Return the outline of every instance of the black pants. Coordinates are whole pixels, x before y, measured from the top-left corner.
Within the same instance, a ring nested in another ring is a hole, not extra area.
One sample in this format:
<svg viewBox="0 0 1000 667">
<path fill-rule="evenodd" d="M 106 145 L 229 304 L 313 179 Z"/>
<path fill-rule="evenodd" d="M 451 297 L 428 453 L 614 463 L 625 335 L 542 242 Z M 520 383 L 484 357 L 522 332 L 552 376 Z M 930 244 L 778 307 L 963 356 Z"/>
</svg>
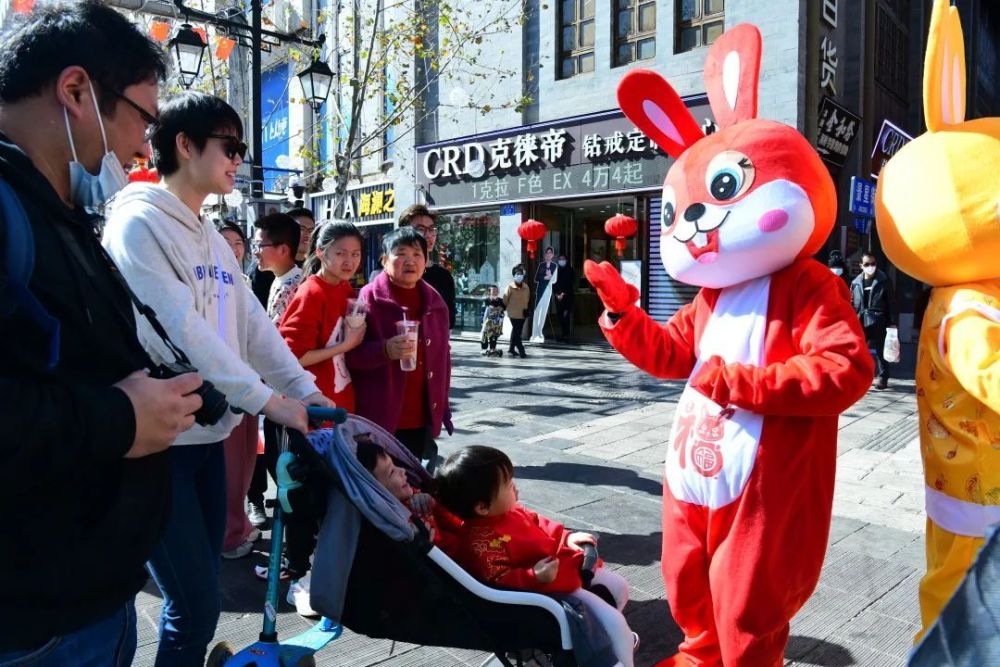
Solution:
<svg viewBox="0 0 1000 667">
<path fill-rule="evenodd" d="M 267 489 L 267 466 L 264 454 L 259 454 L 256 458 L 255 466 L 247 494 L 247 500 L 263 508 L 264 504 L 264 495 Z"/>
<path fill-rule="evenodd" d="M 562 300 L 557 300 L 556 305 L 557 315 L 560 323 L 562 339 L 568 342 L 571 338 L 573 306 L 573 301 L 568 296 L 564 296 Z"/>
<path fill-rule="evenodd" d="M 437 455 L 438 451 L 437 445 L 430 433 L 430 429 L 426 426 L 412 429 L 399 429 L 393 434 L 404 446 L 420 460 L 428 460 L 433 461 Z"/>
<path fill-rule="evenodd" d="M 302 486 L 289 494 L 293 512 L 284 515 L 286 555 L 292 579 L 302 577 L 310 568 L 310 558 L 315 548 L 320 521 L 325 512 L 326 491 L 324 482 L 316 472 L 310 471 L 302 482 Z M 281 426 L 265 418 L 264 423 L 265 455 L 266 470 L 275 478 L 280 442 L 279 437 Z"/>
<path fill-rule="evenodd" d="M 876 363 L 876 375 L 882 379 L 888 380 L 890 376 L 889 371 L 889 364 L 884 360 L 883 355 L 884 346 L 886 335 L 886 326 L 876 325 L 869 327 L 865 327 L 864 332 L 868 348 L 875 351 L 873 355 Z"/>
<path fill-rule="evenodd" d="M 481 341 L 481 348 L 484 350 L 488 349 L 492 351 L 496 349 L 498 338 L 497 336 L 493 336 L 485 337 L 485 335 Z"/>
<path fill-rule="evenodd" d="M 515 319 L 511 318 L 511 333 L 509 349 L 509 354 L 514 354 L 516 348 L 521 354 L 525 354 L 525 350 L 522 339 L 522 333 L 525 319 Z"/>
</svg>

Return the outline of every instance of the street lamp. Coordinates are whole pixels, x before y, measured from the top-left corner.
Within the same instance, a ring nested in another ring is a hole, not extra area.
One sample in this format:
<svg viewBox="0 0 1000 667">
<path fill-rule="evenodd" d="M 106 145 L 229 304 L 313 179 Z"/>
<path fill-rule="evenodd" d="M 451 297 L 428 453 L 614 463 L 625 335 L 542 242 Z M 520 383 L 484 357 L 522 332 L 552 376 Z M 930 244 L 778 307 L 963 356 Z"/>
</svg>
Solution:
<svg viewBox="0 0 1000 667">
<path fill-rule="evenodd" d="M 321 106 L 328 98 L 334 74 L 325 61 L 313 60 L 309 66 L 297 75 L 305 97 L 311 104 L 315 112 L 319 112 Z"/>
<path fill-rule="evenodd" d="M 174 55 L 174 59 L 178 69 L 180 81 L 185 88 L 190 87 L 198 76 L 204 52 L 206 46 L 200 34 L 194 31 L 190 24 L 185 23 L 178 30 L 168 44 Z"/>
</svg>

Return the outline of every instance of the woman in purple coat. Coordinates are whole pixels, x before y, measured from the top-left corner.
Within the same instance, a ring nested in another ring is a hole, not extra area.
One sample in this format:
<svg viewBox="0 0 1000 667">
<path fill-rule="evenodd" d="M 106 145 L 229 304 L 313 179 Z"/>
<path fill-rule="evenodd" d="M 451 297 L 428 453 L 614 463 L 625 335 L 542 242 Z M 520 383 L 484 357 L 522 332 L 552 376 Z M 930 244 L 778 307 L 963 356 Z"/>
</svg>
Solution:
<svg viewBox="0 0 1000 667">
<path fill-rule="evenodd" d="M 426 266 L 427 244 L 423 236 L 409 227 L 403 227 L 387 235 L 383 241 L 382 272 L 360 291 L 359 299 L 367 308 L 367 327 L 363 342 L 345 355 L 355 389 L 357 414 L 373 421 L 392 433 L 420 459 L 434 461 L 438 450 L 434 439 L 440 435 L 442 424 L 452 433 L 448 396 L 451 372 L 448 307 L 438 293 L 421 279 Z M 420 322 L 416 342 L 397 332 L 397 323 L 405 319 Z M 416 354 L 416 370 L 405 371 L 400 367 Z"/>
</svg>

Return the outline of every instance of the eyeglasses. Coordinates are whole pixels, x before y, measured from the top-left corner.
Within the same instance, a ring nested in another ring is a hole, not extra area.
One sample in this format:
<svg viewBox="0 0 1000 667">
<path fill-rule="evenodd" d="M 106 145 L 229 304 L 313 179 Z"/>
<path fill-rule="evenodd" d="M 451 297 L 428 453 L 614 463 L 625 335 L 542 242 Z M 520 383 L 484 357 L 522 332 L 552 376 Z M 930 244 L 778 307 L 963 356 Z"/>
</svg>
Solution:
<svg viewBox="0 0 1000 667">
<path fill-rule="evenodd" d="M 135 110 L 146 123 L 146 127 L 143 140 L 148 142 L 159 126 L 159 122 L 158 118 L 147 111 L 137 103 L 116 89 L 107 86 L 103 86 L 116 97 L 130 106 Z"/>
<path fill-rule="evenodd" d="M 873 262 L 865 263 L 864 262 L 860 265 L 863 267 L 875 267 L 878 265 L 877 264 Z"/>
<path fill-rule="evenodd" d="M 438 231 L 435 226 L 413 226 L 412 228 L 419 233 L 423 235 L 435 235 Z"/>
<path fill-rule="evenodd" d="M 253 241 L 250 245 L 251 245 L 251 250 L 255 252 L 260 250 L 261 248 L 268 247 L 273 247 L 277 244 L 269 243 L 265 243 L 257 241 Z"/>
<path fill-rule="evenodd" d="M 248 150 L 248 145 L 232 135 L 208 134 L 208 138 L 218 139 L 224 142 L 223 149 L 225 154 L 228 159 L 233 160 L 237 154 L 241 160 L 244 159 Z"/>
</svg>

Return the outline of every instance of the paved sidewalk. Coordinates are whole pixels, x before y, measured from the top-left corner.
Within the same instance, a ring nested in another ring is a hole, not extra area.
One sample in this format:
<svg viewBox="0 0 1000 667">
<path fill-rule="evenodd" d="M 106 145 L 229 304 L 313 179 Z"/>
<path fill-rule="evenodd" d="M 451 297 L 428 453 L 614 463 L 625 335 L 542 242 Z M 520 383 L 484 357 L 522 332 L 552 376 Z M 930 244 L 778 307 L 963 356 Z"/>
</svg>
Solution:
<svg viewBox="0 0 1000 667">
<path fill-rule="evenodd" d="M 632 597 L 625 614 L 642 639 L 636 666 L 646 666 L 673 652 L 681 636 L 669 616 L 659 572 L 661 468 L 672 417 L 683 383 L 658 381 L 638 371 L 609 350 L 528 348 L 529 359 L 480 358 L 478 345 L 458 340 L 454 343 L 453 400 L 457 433 L 439 441 L 443 455 L 470 443 L 502 447 L 513 459 L 523 502 L 572 526 L 600 533 L 602 558 L 631 581 Z M 841 418 L 837 483 L 830 545 L 818 590 L 793 622 L 787 665 L 869 665 L 884 667 L 902 666 L 918 622 L 916 588 L 923 566 L 922 488 L 912 381 L 897 381 L 885 392 L 872 391 Z M 347 633 L 316 656 L 318 665 L 477 666 L 489 657 L 481 653 L 397 644 Z M 251 559 L 223 563 L 223 613 L 216 636 L 242 648 L 256 639 L 260 624 L 264 585 L 250 576 L 251 565 L 263 561 L 268 544 L 264 539 Z M 138 599 L 140 645 L 136 665 L 152 664 L 160 599 L 152 583 Z M 285 638 L 310 626 L 281 602 L 278 630 Z"/>
</svg>

